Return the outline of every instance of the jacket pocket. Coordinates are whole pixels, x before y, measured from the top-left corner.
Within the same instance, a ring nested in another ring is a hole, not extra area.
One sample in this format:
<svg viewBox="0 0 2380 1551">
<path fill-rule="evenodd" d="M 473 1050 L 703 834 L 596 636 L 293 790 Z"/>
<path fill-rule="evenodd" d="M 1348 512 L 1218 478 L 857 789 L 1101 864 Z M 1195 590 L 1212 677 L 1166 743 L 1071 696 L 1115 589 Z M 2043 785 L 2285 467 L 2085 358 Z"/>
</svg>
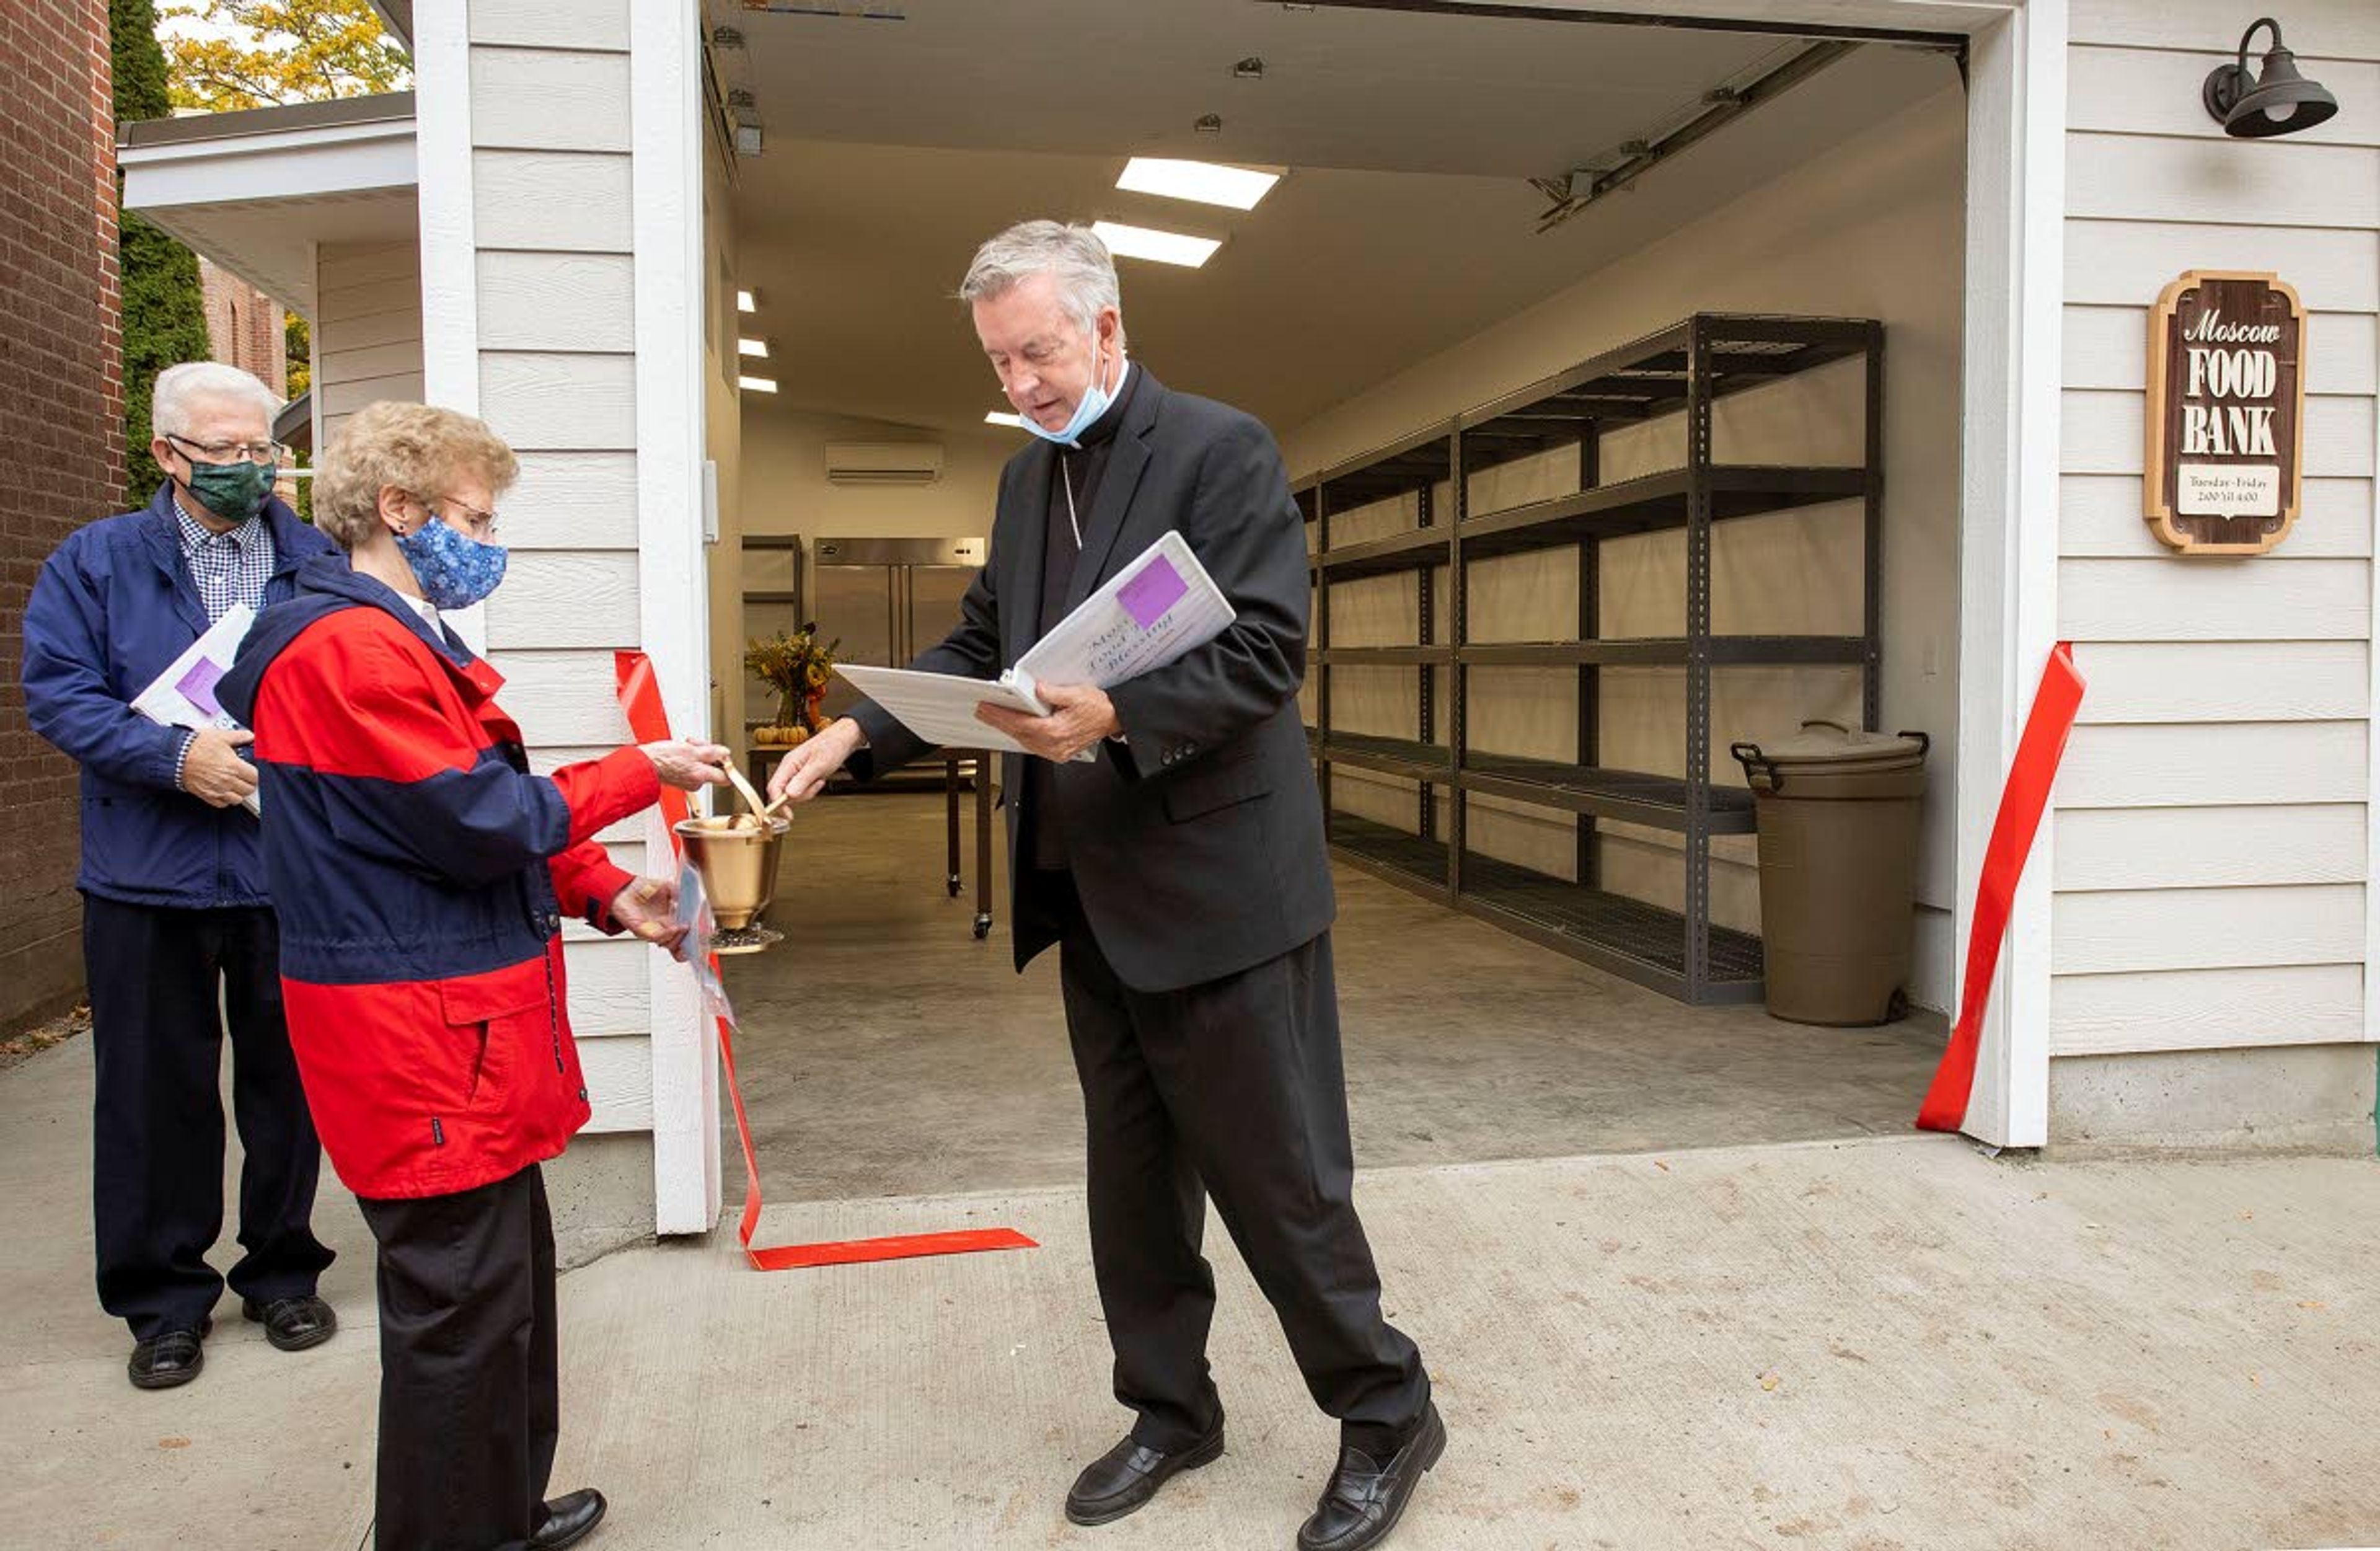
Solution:
<svg viewBox="0 0 2380 1551">
<path fill-rule="evenodd" d="M 1175 824 L 1191 821 L 1269 793 L 1273 788 L 1261 761 L 1250 758 L 1213 766 L 1192 764 L 1161 786 L 1160 798 L 1167 817 Z"/>
<path fill-rule="evenodd" d="M 465 1068 L 462 1090 L 467 1106 L 476 1111 L 494 1104 L 514 1064 L 515 1045 L 540 1036 L 551 1023 L 551 1001 L 543 958 L 483 974 L 437 983 L 443 1018 L 457 1046 L 454 1056 Z"/>
<path fill-rule="evenodd" d="M 186 812 L 168 811 L 166 796 L 127 788 L 111 794 L 87 796 L 82 803 L 80 834 L 85 865 L 95 881 L 149 898 L 170 895 L 194 905 L 209 902 L 217 893 L 214 874 L 214 816 L 193 799 L 178 799 L 190 806 Z"/>
</svg>

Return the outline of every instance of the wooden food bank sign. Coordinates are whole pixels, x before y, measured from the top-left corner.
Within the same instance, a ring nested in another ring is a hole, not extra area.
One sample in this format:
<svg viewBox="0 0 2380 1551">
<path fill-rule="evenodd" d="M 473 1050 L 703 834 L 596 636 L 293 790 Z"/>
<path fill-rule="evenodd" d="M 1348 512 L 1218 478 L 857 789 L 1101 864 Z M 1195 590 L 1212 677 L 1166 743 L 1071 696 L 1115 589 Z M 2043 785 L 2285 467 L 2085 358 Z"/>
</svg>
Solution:
<svg viewBox="0 0 2380 1551">
<path fill-rule="evenodd" d="M 2264 554 L 2283 540 L 2300 512 L 2303 425 L 2305 312 L 2296 290 L 2269 273 L 2191 271 L 2165 287 L 2149 322 L 2144 514 L 2161 541 L 2186 555 L 2238 556 Z"/>
</svg>

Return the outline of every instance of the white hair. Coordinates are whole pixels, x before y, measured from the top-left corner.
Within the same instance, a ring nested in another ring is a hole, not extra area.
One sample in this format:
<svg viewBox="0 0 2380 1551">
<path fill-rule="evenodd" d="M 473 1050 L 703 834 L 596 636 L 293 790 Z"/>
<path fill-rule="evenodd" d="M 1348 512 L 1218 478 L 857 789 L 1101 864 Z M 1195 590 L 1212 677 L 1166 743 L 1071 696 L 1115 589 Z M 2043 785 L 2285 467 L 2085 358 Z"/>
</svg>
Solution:
<svg viewBox="0 0 2380 1551">
<path fill-rule="evenodd" d="M 1088 226 L 1035 219 L 1015 225 L 986 241 L 978 250 L 960 287 L 959 299 L 969 303 L 999 298 L 1033 275 L 1048 274 L 1054 277 L 1062 304 L 1085 334 L 1092 332 L 1099 311 L 1111 308 L 1121 312 L 1120 287 L 1112 257 L 1105 242 Z"/>
<path fill-rule="evenodd" d="M 181 363 L 167 368 L 155 379 L 152 406 L 152 427 L 157 436 L 188 436 L 201 403 L 232 402 L 261 410 L 268 429 L 284 406 L 284 401 L 255 375 L 228 364 L 211 360 Z"/>
</svg>

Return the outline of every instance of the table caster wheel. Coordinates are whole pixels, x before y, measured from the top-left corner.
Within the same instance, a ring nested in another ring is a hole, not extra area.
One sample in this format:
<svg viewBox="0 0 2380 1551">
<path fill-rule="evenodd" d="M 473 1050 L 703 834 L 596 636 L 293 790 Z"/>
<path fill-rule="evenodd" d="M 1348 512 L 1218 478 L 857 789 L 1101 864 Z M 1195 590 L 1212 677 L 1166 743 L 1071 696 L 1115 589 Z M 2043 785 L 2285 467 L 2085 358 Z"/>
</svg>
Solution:
<svg viewBox="0 0 2380 1551">
<path fill-rule="evenodd" d="M 962 891 L 962 878 L 957 874 L 953 873 L 947 878 L 946 883 L 948 893 L 951 898 L 957 898 Z"/>
<path fill-rule="evenodd" d="M 991 927 L 991 918 L 988 915 L 978 915 L 975 920 L 973 933 L 976 939 L 979 941 L 987 938 Z"/>
</svg>

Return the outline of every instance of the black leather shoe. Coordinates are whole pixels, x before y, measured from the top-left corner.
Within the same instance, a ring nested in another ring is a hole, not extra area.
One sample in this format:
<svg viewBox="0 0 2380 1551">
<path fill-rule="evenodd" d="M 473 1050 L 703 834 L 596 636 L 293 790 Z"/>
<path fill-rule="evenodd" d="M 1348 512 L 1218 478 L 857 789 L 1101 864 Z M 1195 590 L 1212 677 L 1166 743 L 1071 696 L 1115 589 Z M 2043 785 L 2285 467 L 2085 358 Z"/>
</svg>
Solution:
<svg viewBox="0 0 2380 1551">
<path fill-rule="evenodd" d="M 601 1522 L 608 1505 L 600 1491 L 585 1488 L 545 1504 L 546 1519 L 528 1542 L 531 1551 L 560 1551 L 583 1540 Z"/>
<path fill-rule="evenodd" d="M 1129 1435 L 1081 1472 L 1066 1497 L 1065 1517 L 1077 1525 L 1095 1526 L 1118 1520 L 1146 1505 L 1171 1476 L 1211 1463 L 1224 1452 L 1224 1431 L 1220 1422 L 1207 1437 L 1179 1450 L 1165 1453 L 1138 1444 Z"/>
<path fill-rule="evenodd" d="M 277 1349 L 293 1352 L 317 1347 L 331 1338 L 337 1329 L 337 1319 L 332 1308 L 319 1297 L 311 1295 L 276 1300 L 264 1305 L 252 1299 L 243 1301 L 242 1313 L 247 1321 L 264 1325 L 269 1342 Z"/>
<path fill-rule="evenodd" d="M 188 1383 L 198 1375 L 203 1367 L 202 1330 L 185 1328 L 166 1331 L 152 1338 L 137 1342 L 128 1366 L 129 1380 L 136 1388 L 150 1390 L 170 1388 Z"/>
<path fill-rule="evenodd" d="M 1446 1442 L 1442 1421 L 1432 1402 L 1414 1437 L 1383 1466 L 1354 1447 L 1342 1447 L 1339 1462 L 1315 1512 L 1301 1529 L 1295 1541 L 1300 1551 L 1362 1551 L 1387 1539 L 1408 1505 L 1424 1473 L 1439 1461 Z"/>
</svg>

